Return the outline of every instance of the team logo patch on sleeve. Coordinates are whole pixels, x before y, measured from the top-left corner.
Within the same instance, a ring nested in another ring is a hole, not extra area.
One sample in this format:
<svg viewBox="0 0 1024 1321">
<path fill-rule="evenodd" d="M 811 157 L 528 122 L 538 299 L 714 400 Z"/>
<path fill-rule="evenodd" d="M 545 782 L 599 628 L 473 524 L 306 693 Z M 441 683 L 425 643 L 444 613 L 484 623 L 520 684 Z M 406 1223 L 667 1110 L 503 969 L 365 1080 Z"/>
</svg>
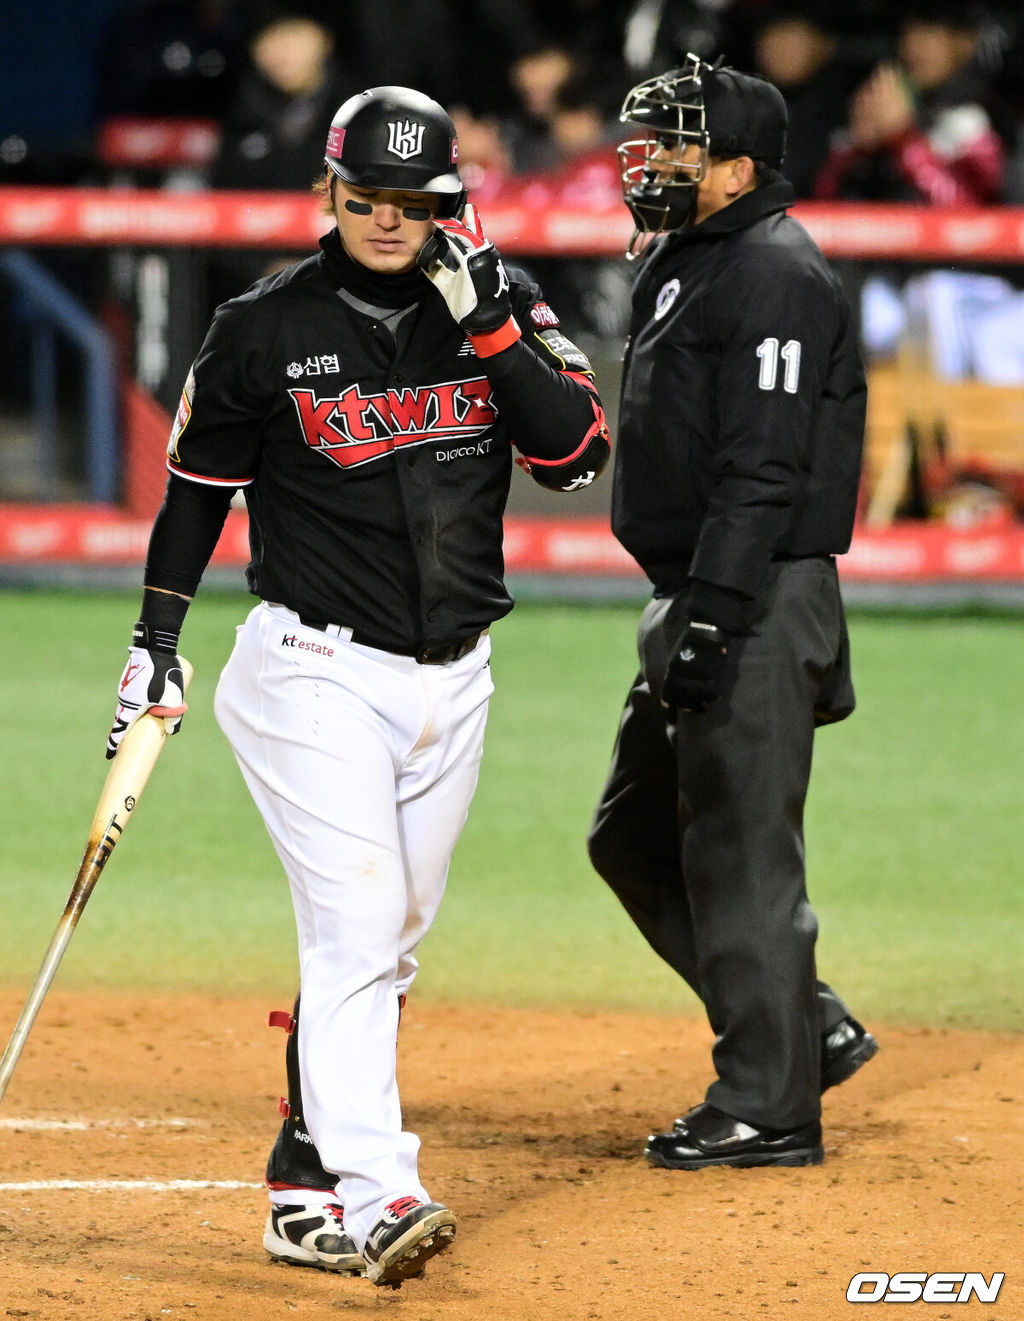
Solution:
<svg viewBox="0 0 1024 1321">
<path fill-rule="evenodd" d="M 547 350 L 558 362 L 559 370 L 568 370 L 593 375 L 593 370 L 588 358 L 577 346 L 558 330 L 549 329 L 536 333 L 535 338 L 541 342 Z"/>
<path fill-rule="evenodd" d="M 556 327 L 561 324 L 556 314 L 547 303 L 542 302 L 533 305 L 530 310 L 530 317 L 534 324 L 540 327 Z"/>
<path fill-rule="evenodd" d="M 177 450 L 179 440 L 190 419 L 192 410 L 192 400 L 194 395 L 195 383 L 194 371 L 190 370 L 184 386 L 177 410 L 168 445 L 167 453 L 174 461 L 180 461 Z"/>
</svg>

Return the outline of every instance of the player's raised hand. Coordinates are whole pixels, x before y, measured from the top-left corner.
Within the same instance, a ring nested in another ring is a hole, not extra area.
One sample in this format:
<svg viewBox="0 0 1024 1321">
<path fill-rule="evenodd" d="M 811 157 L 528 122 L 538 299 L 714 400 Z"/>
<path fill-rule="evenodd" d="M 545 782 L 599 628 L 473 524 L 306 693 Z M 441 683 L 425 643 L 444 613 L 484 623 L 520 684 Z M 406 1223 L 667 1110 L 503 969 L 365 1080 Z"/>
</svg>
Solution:
<svg viewBox="0 0 1024 1321">
<path fill-rule="evenodd" d="M 160 717 L 176 718 L 170 732 L 177 733 L 187 706 L 184 700 L 184 679 L 180 659 L 174 651 L 132 645 L 129 649 L 129 657 L 119 682 L 117 706 L 112 727 L 107 740 L 106 759 L 114 758 L 125 733 L 146 710 Z"/>
<path fill-rule="evenodd" d="M 478 356 L 488 356 L 507 347 L 520 337 L 520 330 L 512 314 L 508 278 L 497 249 L 484 235 L 474 207 L 467 204 L 462 219 L 434 218 L 435 229 L 418 256 L 418 264 L 442 295 L 453 317 L 472 339 Z"/>
</svg>

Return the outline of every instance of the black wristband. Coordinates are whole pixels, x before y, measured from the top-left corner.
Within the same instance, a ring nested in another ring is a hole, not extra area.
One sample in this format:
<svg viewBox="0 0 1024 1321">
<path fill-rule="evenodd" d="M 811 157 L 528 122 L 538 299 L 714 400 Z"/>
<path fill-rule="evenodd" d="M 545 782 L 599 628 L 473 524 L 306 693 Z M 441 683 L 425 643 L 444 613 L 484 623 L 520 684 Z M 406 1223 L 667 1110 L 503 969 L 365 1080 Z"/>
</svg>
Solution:
<svg viewBox="0 0 1024 1321">
<path fill-rule="evenodd" d="M 140 618 L 133 629 L 133 645 L 147 649 L 176 654 L 180 633 L 190 602 L 182 596 L 146 588 L 144 592 Z"/>
</svg>

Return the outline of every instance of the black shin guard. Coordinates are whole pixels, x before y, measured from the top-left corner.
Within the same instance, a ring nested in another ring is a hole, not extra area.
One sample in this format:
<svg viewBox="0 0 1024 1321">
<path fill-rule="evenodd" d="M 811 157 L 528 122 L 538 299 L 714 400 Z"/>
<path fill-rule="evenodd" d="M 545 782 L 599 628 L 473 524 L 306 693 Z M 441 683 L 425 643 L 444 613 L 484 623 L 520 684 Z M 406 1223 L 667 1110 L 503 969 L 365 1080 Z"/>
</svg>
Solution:
<svg viewBox="0 0 1024 1321">
<path fill-rule="evenodd" d="M 269 1018 L 270 1026 L 281 1026 L 287 1030 L 286 1065 L 288 1097 L 281 1100 L 280 1107 L 284 1120 L 269 1157 L 266 1169 L 266 1182 L 271 1189 L 279 1190 L 288 1188 L 307 1189 L 319 1192 L 333 1192 L 337 1181 L 324 1167 L 304 1121 L 298 1053 L 298 1024 L 301 991 L 296 998 L 291 1016 L 285 1011 L 274 1011 Z M 405 994 L 399 997 L 399 1023 L 405 1004 Z"/>
<path fill-rule="evenodd" d="M 315 1145 L 304 1122 L 298 1055 L 297 1031 L 301 994 L 296 997 L 292 1015 L 275 1013 L 270 1016 L 270 1026 L 284 1026 L 288 1031 L 286 1062 L 288 1097 L 281 1102 L 281 1111 L 285 1117 L 269 1157 L 266 1169 L 266 1182 L 272 1189 L 297 1188 L 332 1193 L 337 1180 L 323 1167 Z"/>
</svg>

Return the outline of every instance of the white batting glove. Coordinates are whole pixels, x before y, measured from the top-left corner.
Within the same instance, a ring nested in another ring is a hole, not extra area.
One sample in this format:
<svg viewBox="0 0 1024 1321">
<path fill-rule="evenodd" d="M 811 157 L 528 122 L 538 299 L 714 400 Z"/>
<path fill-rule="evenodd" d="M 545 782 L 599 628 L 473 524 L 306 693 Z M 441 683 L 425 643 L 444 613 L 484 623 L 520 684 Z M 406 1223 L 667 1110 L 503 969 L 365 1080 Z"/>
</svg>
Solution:
<svg viewBox="0 0 1024 1321">
<path fill-rule="evenodd" d="M 174 719 L 169 732 L 178 733 L 183 715 L 188 709 L 184 699 L 184 679 L 179 657 L 173 652 L 150 650 L 134 645 L 129 648 L 129 658 L 121 677 L 114 720 L 106 745 L 106 759 L 113 759 L 126 732 L 144 712 L 149 711 L 156 716 Z"/>
<path fill-rule="evenodd" d="M 418 264 L 443 297 L 453 318 L 468 334 L 479 357 L 485 357 L 501 351 L 520 338 L 521 332 L 512 314 L 507 274 L 496 248 L 484 235 L 474 207 L 467 204 L 462 219 L 434 218 L 435 231 L 418 255 Z"/>
</svg>

